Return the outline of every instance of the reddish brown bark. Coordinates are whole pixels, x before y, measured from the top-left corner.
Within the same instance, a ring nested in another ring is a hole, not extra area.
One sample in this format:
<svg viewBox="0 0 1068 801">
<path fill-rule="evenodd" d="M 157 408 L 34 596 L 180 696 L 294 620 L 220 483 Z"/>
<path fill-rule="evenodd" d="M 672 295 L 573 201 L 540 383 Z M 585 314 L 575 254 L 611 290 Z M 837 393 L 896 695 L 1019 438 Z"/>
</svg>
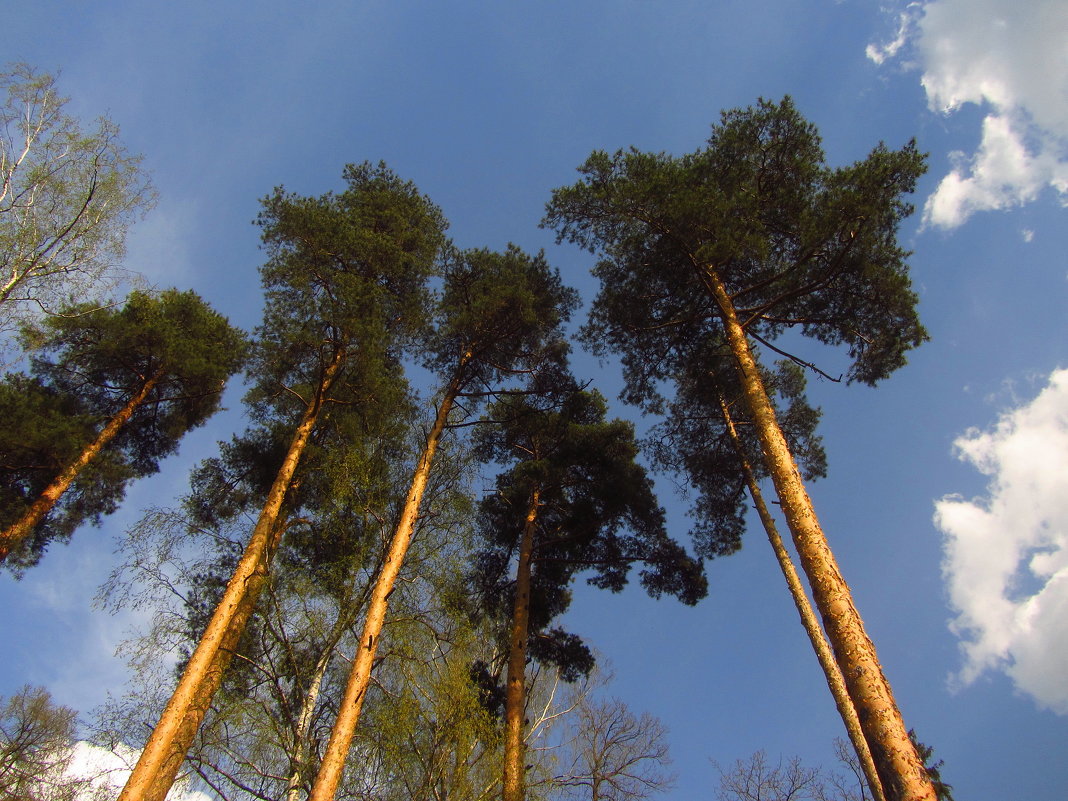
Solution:
<svg viewBox="0 0 1068 801">
<path fill-rule="evenodd" d="M 52 509 L 79 474 L 121 430 L 167 371 L 162 366 L 145 381 L 140 389 L 107 424 L 92 443 L 87 446 L 76 460 L 66 467 L 54 481 L 47 486 L 19 520 L 0 533 L 0 561 L 4 560 L 10 551 L 30 535 L 34 529 Z"/>
<path fill-rule="evenodd" d="M 221 650 L 232 653 L 255 606 L 255 598 L 269 569 L 273 550 L 272 544 L 280 532 L 278 522 L 284 498 L 292 482 L 298 463 L 318 419 L 324 400 L 344 361 L 345 353 L 339 349 L 324 371 L 315 397 L 305 410 L 244 552 L 202 636 L 120 796 L 117 801 L 163 801 L 175 778 L 220 681 L 229 656 L 219 656 Z"/>
<path fill-rule="evenodd" d="M 809 601 L 804 588 L 765 501 L 743 448 L 727 404 L 721 396 L 720 403 L 726 428 L 739 458 L 746 483 L 808 637 L 823 671 L 829 688 L 873 795 L 874 801 L 886 801 L 869 746 L 864 736 L 856 709 L 850 697 L 841 672 Z"/>
<path fill-rule="evenodd" d="M 368 604 L 365 621 L 343 698 L 310 796 L 308 801 L 332 801 L 339 786 L 347 757 L 359 720 L 388 607 L 388 598 L 393 589 L 409 547 L 418 517 L 419 507 L 425 490 L 436 450 L 461 384 L 458 376 L 449 385 L 442 399 L 419 461 L 416 467 L 400 518 Z"/>
<path fill-rule="evenodd" d="M 170 759 L 164 763 L 164 768 L 153 777 L 146 797 L 164 799 L 171 787 L 216 693 L 221 685 L 227 668 L 237 649 L 245 628 L 254 611 L 267 581 L 270 558 L 278 546 L 285 527 L 279 523 L 272 534 L 268 548 L 268 556 L 248 581 L 246 594 L 239 603 L 237 611 L 222 639 L 218 650 L 201 683 L 197 688 L 192 702 L 177 730 Z"/>
<path fill-rule="evenodd" d="M 714 269 L 705 269 L 702 276 L 719 309 L 729 347 L 733 354 L 746 401 L 753 418 L 767 467 L 823 623 L 857 712 L 888 801 L 936 801 L 935 791 L 908 734 L 891 689 L 846 583 L 817 519 L 814 508 L 776 417 L 757 365 L 731 299 Z"/>
<path fill-rule="evenodd" d="M 525 674 L 529 621 L 531 562 L 540 498 L 539 488 L 535 485 L 531 495 L 521 539 L 516 577 L 516 594 L 514 603 L 506 681 L 504 757 L 502 788 L 502 801 L 523 801 L 525 780 L 524 717 L 526 701 L 525 692 Z"/>
</svg>

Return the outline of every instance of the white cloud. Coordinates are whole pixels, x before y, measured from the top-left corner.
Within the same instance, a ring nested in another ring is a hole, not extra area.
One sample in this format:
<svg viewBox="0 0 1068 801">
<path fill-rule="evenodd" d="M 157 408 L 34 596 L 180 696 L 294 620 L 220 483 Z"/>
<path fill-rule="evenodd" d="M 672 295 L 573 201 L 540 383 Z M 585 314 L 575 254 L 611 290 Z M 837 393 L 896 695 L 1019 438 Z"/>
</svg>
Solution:
<svg viewBox="0 0 1068 801">
<path fill-rule="evenodd" d="M 1020 690 L 1059 714 L 1068 714 L 1068 591 L 1068 369 L 1052 373 L 1049 384 L 1033 401 L 1004 414 L 990 431 L 969 430 L 954 443 L 959 457 L 989 477 L 986 497 L 967 500 L 951 494 L 936 502 L 935 522 L 944 534 L 943 572 L 951 606 L 956 614 L 949 627 L 960 639 L 965 664 L 956 679 L 965 686 L 987 670 L 1004 671 Z"/>
<path fill-rule="evenodd" d="M 104 748 L 82 741 L 75 744 L 66 774 L 69 779 L 86 780 L 87 784 L 78 790 L 77 801 L 95 801 L 99 799 L 112 798 L 122 789 L 131 773 L 139 752 L 121 745 L 114 750 Z M 181 779 L 167 795 L 167 801 L 212 801 L 203 792 L 189 790 Z"/>
<path fill-rule="evenodd" d="M 941 182 L 924 209 L 924 222 L 944 228 L 957 227 L 976 211 L 1004 209 L 1034 200 L 1041 190 L 1051 186 L 1068 203 L 1068 46 L 1068 5 L 1061 0 L 927 0 L 909 3 L 900 14 L 896 37 L 885 46 L 869 45 L 866 54 L 879 65 L 907 49 L 922 71 L 921 81 L 932 110 L 949 115 L 969 103 L 986 109 L 981 141 L 975 155 L 954 154 L 954 169 Z"/>
<path fill-rule="evenodd" d="M 915 33 L 915 26 L 922 13 L 923 4 L 919 2 L 909 2 L 903 11 L 899 14 L 897 34 L 893 40 L 884 45 L 869 44 L 866 49 L 866 54 L 869 59 L 880 65 L 886 61 L 895 57 L 909 42 Z"/>
</svg>

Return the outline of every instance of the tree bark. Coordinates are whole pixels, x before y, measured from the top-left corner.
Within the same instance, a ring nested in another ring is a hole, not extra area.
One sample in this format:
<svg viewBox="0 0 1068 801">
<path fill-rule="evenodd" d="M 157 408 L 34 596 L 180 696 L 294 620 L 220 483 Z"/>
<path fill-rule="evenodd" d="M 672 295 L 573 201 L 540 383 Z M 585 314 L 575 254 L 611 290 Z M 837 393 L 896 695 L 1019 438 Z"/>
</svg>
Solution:
<svg viewBox="0 0 1068 801">
<path fill-rule="evenodd" d="M 287 801 L 299 801 L 301 786 L 304 776 L 305 764 L 308 754 L 308 734 L 327 668 L 339 641 L 353 616 L 342 611 L 331 630 L 321 656 L 316 663 L 308 689 L 304 694 L 294 732 L 294 749 L 291 758 L 291 772 L 287 781 L 286 796 Z"/>
<path fill-rule="evenodd" d="M 74 462 L 69 465 L 48 485 L 20 518 L 0 534 L 0 563 L 4 560 L 10 551 L 30 535 L 35 527 L 42 521 L 81 472 L 119 432 L 166 373 L 166 367 L 161 367 L 144 382 L 138 392 L 112 417 L 93 442 L 88 445 Z"/>
<path fill-rule="evenodd" d="M 727 403 L 721 395 L 720 404 L 726 428 L 740 461 L 746 483 L 807 634 L 823 671 L 830 690 L 875 801 L 886 801 L 870 749 L 863 733 L 857 711 L 848 693 L 843 676 L 812 608 L 789 553 L 784 544 L 774 520 L 765 502 L 739 437 Z"/>
<path fill-rule="evenodd" d="M 447 387 L 413 476 L 401 515 L 370 599 L 363 628 L 343 698 L 311 793 L 307 801 L 332 801 L 339 786 L 349 749 L 358 724 L 388 606 L 388 598 L 393 589 L 408 549 L 418 517 L 419 508 L 428 480 L 435 453 L 462 382 L 461 375 L 469 354 L 461 362 L 458 374 Z"/>
<path fill-rule="evenodd" d="M 216 693 L 221 685 L 230 661 L 237 650 L 245 628 L 255 610 L 269 575 L 270 556 L 267 557 L 258 567 L 247 583 L 247 592 L 240 601 L 230 626 L 225 632 L 212 662 L 205 674 L 203 681 L 197 686 L 193 700 L 177 728 L 173 754 L 177 754 L 181 744 L 185 744 L 180 753 L 181 758 L 174 761 L 175 770 L 164 769 L 153 776 L 146 797 L 164 799 L 172 786 L 179 770 Z M 281 539 L 285 526 L 278 522 L 275 527 L 268 546 L 268 554 L 273 555 Z"/>
<path fill-rule="evenodd" d="M 163 801 L 175 778 L 217 688 L 229 656 L 218 659 L 220 649 L 236 646 L 262 588 L 262 578 L 268 571 L 273 554 L 272 541 L 281 533 L 277 525 L 282 505 L 300 459 L 318 419 L 324 400 L 345 359 L 345 350 L 339 349 L 323 372 L 315 397 L 305 410 L 244 552 L 171 698 L 117 801 Z"/>
<path fill-rule="evenodd" d="M 778 422 L 755 360 L 726 288 L 713 268 L 702 270 L 702 278 L 718 306 L 729 346 L 733 354 L 746 401 L 755 423 L 766 465 L 778 495 L 785 518 L 848 689 L 854 703 L 888 801 L 936 801 L 936 794 L 921 760 L 911 742 L 893 694 L 849 590 L 821 528 L 799 472 Z"/>
<path fill-rule="evenodd" d="M 531 562 L 540 498 L 540 488 L 535 484 L 531 494 L 520 544 L 516 581 L 514 608 L 510 636 L 510 644 L 506 683 L 504 755 L 502 789 L 502 801 L 522 801 L 525 797 L 525 751 L 524 746 L 525 674 L 529 621 Z"/>
</svg>

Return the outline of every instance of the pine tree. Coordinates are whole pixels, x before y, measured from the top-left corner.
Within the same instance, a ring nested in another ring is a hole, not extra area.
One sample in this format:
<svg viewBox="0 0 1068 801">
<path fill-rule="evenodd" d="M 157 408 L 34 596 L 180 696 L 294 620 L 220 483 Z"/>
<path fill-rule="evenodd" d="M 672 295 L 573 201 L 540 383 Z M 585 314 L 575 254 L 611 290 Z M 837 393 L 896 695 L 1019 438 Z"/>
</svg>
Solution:
<svg viewBox="0 0 1068 801">
<path fill-rule="evenodd" d="M 881 666 L 819 523 L 767 392 L 754 344 L 788 356 L 773 341 L 793 329 L 826 344 L 847 346 L 851 363 L 845 373 L 848 380 L 874 384 L 904 364 L 907 351 L 923 342 L 927 336 L 916 315 L 904 252 L 895 240 L 899 224 L 913 209 L 901 196 L 913 190 L 926 165 L 914 142 L 895 152 L 880 144 L 866 159 L 842 168 L 827 167 L 816 131 L 787 100 L 724 113 L 703 149 L 681 157 L 638 152 L 594 153 L 580 169 L 584 177 L 575 185 L 555 191 L 545 220 L 565 238 L 601 254 L 595 273 L 602 282 L 586 334 L 601 349 L 621 352 L 628 377 L 628 398 L 641 403 L 655 396 L 657 381 L 672 380 L 685 368 L 694 341 L 730 359 L 782 509 L 873 754 L 885 790 L 891 801 L 934 798 L 934 793 L 912 744 Z"/>
<path fill-rule="evenodd" d="M 620 420 L 606 421 L 606 403 L 598 393 L 581 391 L 568 373 L 547 373 L 524 393 L 507 397 L 490 407 L 488 423 L 477 438 L 482 459 L 511 466 L 498 476 L 496 491 L 482 502 L 479 519 L 485 546 L 480 555 L 474 588 L 491 616 L 508 620 L 507 671 L 504 703 L 505 755 L 502 787 L 504 801 L 522 801 L 524 794 L 525 687 L 527 658 L 556 665 L 565 679 L 573 680 L 593 668 L 592 654 L 576 636 L 549 625 L 570 606 L 570 585 L 579 572 L 592 571 L 591 585 L 621 591 L 633 563 L 643 564 L 641 581 L 652 596 L 668 592 L 688 604 L 696 603 L 708 591 L 703 568 L 666 535 L 663 516 L 643 468 L 635 460 L 638 452 L 632 425 Z M 514 580 L 509 574 L 516 559 Z"/>
<path fill-rule="evenodd" d="M 549 267 L 542 255 L 531 257 L 512 245 L 505 253 L 477 250 L 449 252 L 445 270 L 445 285 L 437 306 L 435 326 L 428 339 L 426 365 L 438 374 L 442 383 L 433 422 L 425 437 L 425 444 L 413 472 L 411 483 L 367 609 L 362 633 L 340 709 L 310 799 L 314 801 L 327 801 L 334 798 L 360 716 L 385 621 L 390 597 L 407 553 L 441 437 L 451 425 L 455 408 L 470 414 L 481 400 L 500 391 L 517 376 L 528 375 L 545 364 L 549 354 L 566 352 L 561 327 L 577 303 L 575 291 L 562 286 L 558 273 Z"/>
<path fill-rule="evenodd" d="M 402 181 L 384 165 L 362 165 L 345 168 L 346 190 L 317 197 L 300 197 L 278 189 L 266 199 L 258 222 L 270 257 L 261 272 L 266 295 L 264 322 L 257 331 L 251 370 L 253 385 L 247 398 L 255 421 L 276 421 L 289 431 L 288 443 L 248 542 L 159 721 L 121 795 L 121 801 L 162 801 L 172 784 L 255 605 L 284 530 L 283 509 L 296 481 L 298 467 L 315 430 L 336 406 L 384 407 L 406 395 L 400 362 L 404 345 L 425 326 L 428 295 L 426 286 L 444 242 L 445 222 L 439 210 L 409 182 Z"/>
<path fill-rule="evenodd" d="M 33 379 L 12 374 L 5 380 L 0 402 L 18 424 L 5 432 L 3 444 L 4 529 L 0 534 L 0 561 L 17 548 L 12 560 L 17 568 L 35 564 L 52 540 L 66 540 L 85 520 L 95 521 L 116 509 L 130 480 L 157 472 L 160 459 L 174 451 L 187 431 L 204 423 L 217 409 L 226 380 L 243 364 L 244 336 L 193 293 L 170 290 L 155 295 L 134 291 L 121 309 L 78 307 L 44 321 L 39 330 L 27 333 L 40 350 L 32 363 Z"/>
</svg>

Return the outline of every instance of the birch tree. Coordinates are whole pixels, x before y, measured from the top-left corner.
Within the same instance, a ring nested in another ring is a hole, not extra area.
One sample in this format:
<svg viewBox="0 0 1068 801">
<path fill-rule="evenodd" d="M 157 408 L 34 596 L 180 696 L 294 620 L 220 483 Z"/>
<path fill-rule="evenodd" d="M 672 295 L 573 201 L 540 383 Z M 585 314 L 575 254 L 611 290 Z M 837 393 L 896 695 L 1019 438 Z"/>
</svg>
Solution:
<svg viewBox="0 0 1068 801">
<path fill-rule="evenodd" d="M 119 139 L 118 126 L 106 117 L 98 120 L 94 128 L 85 131 L 81 122 L 64 111 L 67 99 L 58 94 L 54 78 L 23 64 L 12 64 L 0 76 L 0 90 L 5 96 L 0 103 L 0 335 L 11 336 L 21 323 L 59 312 L 76 302 L 99 305 L 115 285 L 129 225 L 154 205 L 154 193 L 138 156 L 129 154 Z"/>
</svg>

